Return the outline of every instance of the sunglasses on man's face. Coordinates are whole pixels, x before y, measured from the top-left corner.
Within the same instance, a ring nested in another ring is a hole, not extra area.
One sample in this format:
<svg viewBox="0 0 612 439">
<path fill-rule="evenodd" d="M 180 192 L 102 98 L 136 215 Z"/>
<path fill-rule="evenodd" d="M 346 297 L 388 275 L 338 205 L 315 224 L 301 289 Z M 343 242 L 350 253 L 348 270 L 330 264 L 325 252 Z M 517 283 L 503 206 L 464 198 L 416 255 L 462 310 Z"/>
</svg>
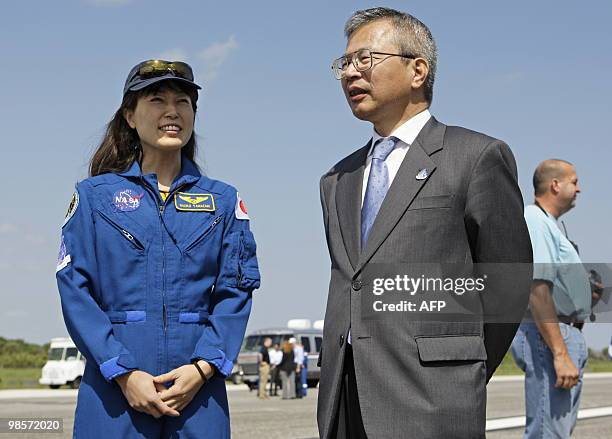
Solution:
<svg viewBox="0 0 612 439">
<path fill-rule="evenodd" d="M 144 63 L 138 70 L 138 75 L 142 78 L 146 78 L 160 76 L 170 73 L 193 82 L 194 78 L 193 72 L 190 66 L 184 62 L 176 61 L 171 62 L 162 60 L 152 60 Z"/>
</svg>

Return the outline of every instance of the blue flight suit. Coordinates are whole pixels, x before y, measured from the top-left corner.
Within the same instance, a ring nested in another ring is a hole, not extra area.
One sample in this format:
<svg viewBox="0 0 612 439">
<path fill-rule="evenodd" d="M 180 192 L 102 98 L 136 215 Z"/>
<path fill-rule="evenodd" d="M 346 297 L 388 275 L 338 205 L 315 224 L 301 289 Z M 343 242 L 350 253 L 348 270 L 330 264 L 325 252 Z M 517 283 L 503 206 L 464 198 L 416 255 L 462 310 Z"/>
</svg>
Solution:
<svg viewBox="0 0 612 439">
<path fill-rule="evenodd" d="M 250 312 L 253 292 L 260 284 L 255 241 L 250 231 L 248 218 L 235 188 L 201 175 L 194 164 L 183 155 L 181 171 L 173 183 L 166 202 L 161 199 L 155 174 L 143 175 L 137 161 L 125 173 L 94 176 L 79 183 L 62 229 L 62 240 L 56 274 L 65 322 L 72 339 L 88 360 L 78 396 L 74 428 L 74 438 L 137 438 L 185 437 L 230 438 L 228 406 L 224 378 L 230 374 L 241 345 Z M 114 378 L 136 368 L 155 376 L 189 363 L 195 359 L 205 359 L 219 371 L 205 384 L 178 418 L 165 416 L 159 419 L 131 409 Z"/>
</svg>

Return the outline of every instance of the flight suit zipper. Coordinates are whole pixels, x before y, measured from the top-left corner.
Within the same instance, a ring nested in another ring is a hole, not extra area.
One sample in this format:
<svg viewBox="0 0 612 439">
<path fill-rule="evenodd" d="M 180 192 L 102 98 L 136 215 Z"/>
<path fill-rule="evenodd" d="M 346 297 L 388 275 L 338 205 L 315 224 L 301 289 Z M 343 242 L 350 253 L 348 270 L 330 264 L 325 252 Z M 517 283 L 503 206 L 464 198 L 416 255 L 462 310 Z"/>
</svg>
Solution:
<svg viewBox="0 0 612 439">
<path fill-rule="evenodd" d="M 110 225 L 121 233 L 127 240 L 131 242 L 131 244 L 139 250 L 144 250 L 144 245 L 135 237 L 128 231 L 115 222 L 102 212 L 98 210 L 99 215 Z"/>
<path fill-rule="evenodd" d="M 221 214 L 220 216 L 216 217 L 207 229 L 194 241 L 185 248 L 184 252 L 188 252 L 198 245 L 201 242 L 208 236 L 219 222 L 224 218 Z"/>
<path fill-rule="evenodd" d="M 185 186 L 184 184 L 176 187 L 174 190 L 169 193 L 165 201 L 161 197 L 158 191 L 151 187 L 141 174 L 140 178 L 143 185 L 149 193 L 153 196 L 154 200 L 159 201 L 158 206 L 158 217 L 160 221 L 160 233 L 162 256 L 162 327 L 164 335 L 164 354 L 166 362 L 163 372 L 168 371 L 168 343 L 167 336 L 168 316 L 166 300 L 166 258 L 165 243 L 163 229 L 165 229 L 170 238 L 175 242 L 164 221 L 163 216 L 168 200 L 172 199 L 173 195 L 183 187 Z"/>
</svg>

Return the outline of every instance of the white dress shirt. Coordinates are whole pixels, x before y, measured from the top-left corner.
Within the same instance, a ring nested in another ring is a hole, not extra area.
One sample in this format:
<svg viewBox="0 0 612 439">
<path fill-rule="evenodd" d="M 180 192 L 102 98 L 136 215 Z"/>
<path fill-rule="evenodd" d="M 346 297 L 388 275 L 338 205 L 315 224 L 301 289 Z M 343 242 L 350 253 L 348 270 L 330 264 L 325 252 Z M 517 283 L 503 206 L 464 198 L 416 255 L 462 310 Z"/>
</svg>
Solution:
<svg viewBox="0 0 612 439">
<path fill-rule="evenodd" d="M 408 120 L 391 133 L 389 137 L 393 136 L 399 139 L 396 143 L 394 150 L 390 153 L 385 161 L 388 169 L 389 181 L 389 186 L 392 183 L 412 143 L 419 134 L 421 130 L 431 117 L 430 110 L 426 109 Z M 372 143 L 366 161 L 366 166 L 364 172 L 362 190 L 362 205 L 364 199 L 370 172 L 373 148 L 376 141 L 383 138 L 373 129 Z"/>
<path fill-rule="evenodd" d="M 430 110 L 426 109 L 408 120 L 391 133 L 389 137 L 393 136 L 398 139 L 393 150 L 388 156 L 385 161 L 388 169 L 389 183 L 390 187 L 410 147 L 422 129 L 431 117 Z M 382 138 L 374 129 L 370 148 L 366 160 L 366 165 L 363 177 L 361 204 L 363 205 L 371 166 L 373 148 L 376 141 Z M 350 329 L 347 338 L 348 344 L 352 344 L 352 339 Z"/>
<path fill-rule="evenodd" d="M 277 366 L 282 360 L 282 350 L 277 350 L 273 348 L 268 351 L 269 352 L 270 360 L 270 364 L 273 366 Z"/>
</svg>

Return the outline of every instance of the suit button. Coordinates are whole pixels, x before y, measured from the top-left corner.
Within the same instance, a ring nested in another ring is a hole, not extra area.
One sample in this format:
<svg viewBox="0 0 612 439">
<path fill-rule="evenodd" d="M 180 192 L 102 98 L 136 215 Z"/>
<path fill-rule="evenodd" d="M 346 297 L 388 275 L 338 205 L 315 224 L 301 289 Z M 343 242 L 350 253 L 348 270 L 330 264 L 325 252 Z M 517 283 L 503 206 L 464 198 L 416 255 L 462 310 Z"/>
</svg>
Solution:
<svg viewBox="0 0 612 439">
<path fill-rule="evenodd" d="M 344 335 L 340 335 L 339 342 L 339 346 L 342 347 L 344 343 Z"/>
<path fill-rule="evenodd" d="M 354 280 L 353 279 L 352 285 L 352 289 L 356 291 L 359 291 L 362 287 L 362 281 L 358 279 Z"/>
</svg>

